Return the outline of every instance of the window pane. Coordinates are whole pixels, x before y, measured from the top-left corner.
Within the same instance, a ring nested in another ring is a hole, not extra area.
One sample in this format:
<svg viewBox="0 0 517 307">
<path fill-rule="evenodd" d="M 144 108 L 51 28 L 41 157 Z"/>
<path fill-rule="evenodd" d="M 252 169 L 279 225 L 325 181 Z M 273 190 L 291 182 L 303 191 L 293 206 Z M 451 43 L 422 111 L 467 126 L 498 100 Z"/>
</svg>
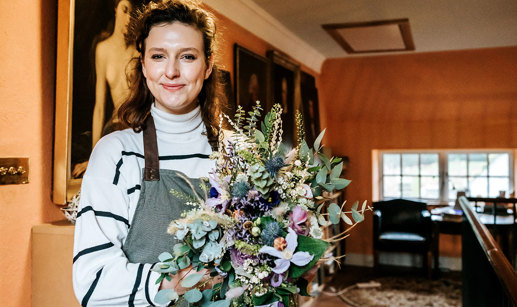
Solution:
<svg viewBox="0 0 517 307">
<path fill-rule="evenodd" d="M 388 175 L 400 175 L 400 155 L 398 154 L 384 154 L 383 157 L 383 174 Z"/>
<path fill-rule="evenodd" d="M 397 197 L 401 197 L 401 193 L 400 189 L 401 185 L 401 176 L 384 176 L 383 179 L 383 196 L 386 198 Z"/>
<path fill-rule="evenodd" d="M 431 175 L 438 176 L 439 174 L 439 158 L 438 154 L 421 154 L 420 156 L 421 170 L 421 175 Z"/>
<path fill-rule="evenodd" d="M 487 154 L 481 153 L 477 153 L 475 154 L 469 154 L 469 176 L 486 176 L 487 174 Z"/>
<path fill-rule="evenodd" d="M 419 198 L 419 189 L 420 191 L 419 182 L 419 178 L 416 176 L 404 176 L 402 179 L 402 195 L 403 197 L 412 198 Z"/>
<path fill-rule="evenodd" d="M 489 197 L 499 197 L 499 191 L 505 191 L 505 196 L 508 197 L 509 195 L 509 179 L 507 178 L 495 178 L 491 177 L 489 180 Z"/>
<path fill-rule="evenodd" d="M 489 175 L 492 176 L 508 176 L 509 174 L 509 155 L 505 153 L 497 153 L 493 154 L 489 154 Z"/>
<path fill-rule="evenodd" d="M 467 181 L 466 177 L 449 177 L 449 182 L 448 186 L 449 196 L 448 196 L 450 200 L 455 200 L 457 196 L 457 192 L 460 191 L 466 191 L 467 187 Z"/>
<path fill-rule="evenodd" d="M 454 176 L 466 176 L 467 174 L 467 155 L 465 154 L 449 154 L 448 157 L 448 171 L 449 175 Z"/>
<path fill-rule="evenodd" d="M 486 177 L 469 177 L 469 185 L 470 195 L 474 197 L 488 197 L 488 181 Z"/>
<path fill-rule="evenodd" d="M 421 179 L 421 198 L 439 199 L 439 177 L 432 177 L 422 176 Z"/>
<path fill-rule="evenodd" d="M 418 175 L 419 173 L 419 169 L 418 154 L 403 154 L 402 157 L 402 170 L 403 168 L 402 174 L 405 175 Z"/>
</svg>

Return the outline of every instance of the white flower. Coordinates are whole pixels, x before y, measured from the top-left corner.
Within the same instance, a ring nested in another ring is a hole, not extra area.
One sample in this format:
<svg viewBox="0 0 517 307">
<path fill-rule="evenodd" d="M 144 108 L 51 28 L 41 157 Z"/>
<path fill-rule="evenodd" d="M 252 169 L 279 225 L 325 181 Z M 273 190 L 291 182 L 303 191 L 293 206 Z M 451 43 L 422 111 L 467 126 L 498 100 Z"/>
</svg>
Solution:
<svg viewBox="0 0 517 307">
<path fill-rule="evenodd" d="M 231 299 L 236 298 L 242 295 L 244 292 L 249 287 L 236 287 L 234 288 L 233 288 L 228 291 L 227 291 L 225 295 L 227 299 Z"/>
</svg>

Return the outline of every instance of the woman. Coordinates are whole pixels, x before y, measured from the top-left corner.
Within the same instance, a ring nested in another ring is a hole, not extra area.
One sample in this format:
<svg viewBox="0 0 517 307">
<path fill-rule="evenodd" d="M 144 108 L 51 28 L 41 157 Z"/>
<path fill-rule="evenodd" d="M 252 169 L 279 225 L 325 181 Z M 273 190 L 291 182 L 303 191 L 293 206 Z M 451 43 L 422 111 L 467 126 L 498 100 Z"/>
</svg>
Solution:
<svg viewBox="0 0 517 307">
<path fill-rule="evenodd" d="M 216 31 L 213 16 L 190 1 L 171 0 L 148 4 L 130 22 L 130 33 L 139 54 L 130 97 L 119 109 L 119 119 L 132 128 L 112 133 L 102 138 L 93 151 L 83 180 L 80 205 L 75 232 L 73 276 L 75 294 L 83 306 L 144 306 L 153 305 L 153 298 L 159 289 L 173 288 L 180 294 L 185 291 L 177 281 L 189 271 L 181 272 L 170 280 L 155 284 L 159 274 L 150 270 L 162 251 L 171 251 L 174 241 L 166 232 L 168 224 L 186 210 L 185 197 L 202 198 L 206 192 L 198 178 L 207 176 L 214 163 L 209 157 L 218 138 L 216 127 L 220 110 L 218 74 L 214 59 Z"/>
<path fill-rule="evenodd" d="M 130 91 L 128 84 L 127 75 L 128 65 L 133 57 L 137 56 L 137 52 L 133 44 L 128 44 L 125 38 L 132 8 L 131 2 L 127 0 L 116 0 L 114 11 L 114 22 L 110 23 L 109 30 L 102 33 L 98 39 L 100 40 L 95 47 L 95 74 L 96 78 L 95 89 L 95 101 L 92 120 L 92 149 L 102 136 L 114 131 L 119 130 L 123 128 L 117 116 L 117 111 L 128 95 Z M 86 161 L 75 165 L 71 175 L 75 178 L 79 178 L 86 169 L 88 162 Z M 113 112 L 105 124 L 105 113 L 107 98 L 110 98 L 113 103 Z"/>
</svg>

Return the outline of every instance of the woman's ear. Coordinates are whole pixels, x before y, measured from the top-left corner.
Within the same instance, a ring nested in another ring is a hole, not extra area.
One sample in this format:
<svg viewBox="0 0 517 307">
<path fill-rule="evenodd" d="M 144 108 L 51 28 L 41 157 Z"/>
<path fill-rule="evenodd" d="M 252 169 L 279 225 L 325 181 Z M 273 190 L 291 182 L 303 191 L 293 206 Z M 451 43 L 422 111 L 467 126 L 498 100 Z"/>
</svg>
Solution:
<svg viewBox="0 0 517 307">
<path fill-rule="evenodd" d="M 214 63 L 213 57 L 210 57 L 208 60 L 208 64 L 207 68 L 205 72 L 205 78 L 204 78 L 205 80 L 208 79 L 212 72 Z"/>
<path fill-rule="evenodd" d="M 140 58 L 140 64 L 141 62 L 143 76 L 147 79 L 146 70 L 143 58 L 142 57 L 141 55 Z"/>
</svg>

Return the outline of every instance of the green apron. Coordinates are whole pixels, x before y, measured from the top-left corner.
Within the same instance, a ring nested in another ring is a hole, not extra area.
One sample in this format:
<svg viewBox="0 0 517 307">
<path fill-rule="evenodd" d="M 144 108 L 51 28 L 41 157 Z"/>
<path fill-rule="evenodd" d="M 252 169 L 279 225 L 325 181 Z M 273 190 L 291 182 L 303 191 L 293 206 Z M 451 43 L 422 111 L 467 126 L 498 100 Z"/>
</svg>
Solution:
<svg viewBox="0 0 517 307">
<path fill-rule="evenodd" d="M 184 204 L 188 202 L 196 202 L 200 199 L 205 200 L 207 196 L 206 182 L 196 178 L 189 178 L 181 172 L 173 170 L 159 169 L 159 160 L 155 125 L 152 116 L 148 115 L 143 133 L 145 165 L 143 179 L 141 185 L 141 192 L 127 238 L 123 250 L 131 263 L 153 263 L 158 262 L 158 256 L 165 251 L 172 253 L 173 247 L 177 241 L 174 236 L 167 233 L 167 229 L 172 220 L 182 218 L 180 214 L 193 208 Z"/>
</svg>

